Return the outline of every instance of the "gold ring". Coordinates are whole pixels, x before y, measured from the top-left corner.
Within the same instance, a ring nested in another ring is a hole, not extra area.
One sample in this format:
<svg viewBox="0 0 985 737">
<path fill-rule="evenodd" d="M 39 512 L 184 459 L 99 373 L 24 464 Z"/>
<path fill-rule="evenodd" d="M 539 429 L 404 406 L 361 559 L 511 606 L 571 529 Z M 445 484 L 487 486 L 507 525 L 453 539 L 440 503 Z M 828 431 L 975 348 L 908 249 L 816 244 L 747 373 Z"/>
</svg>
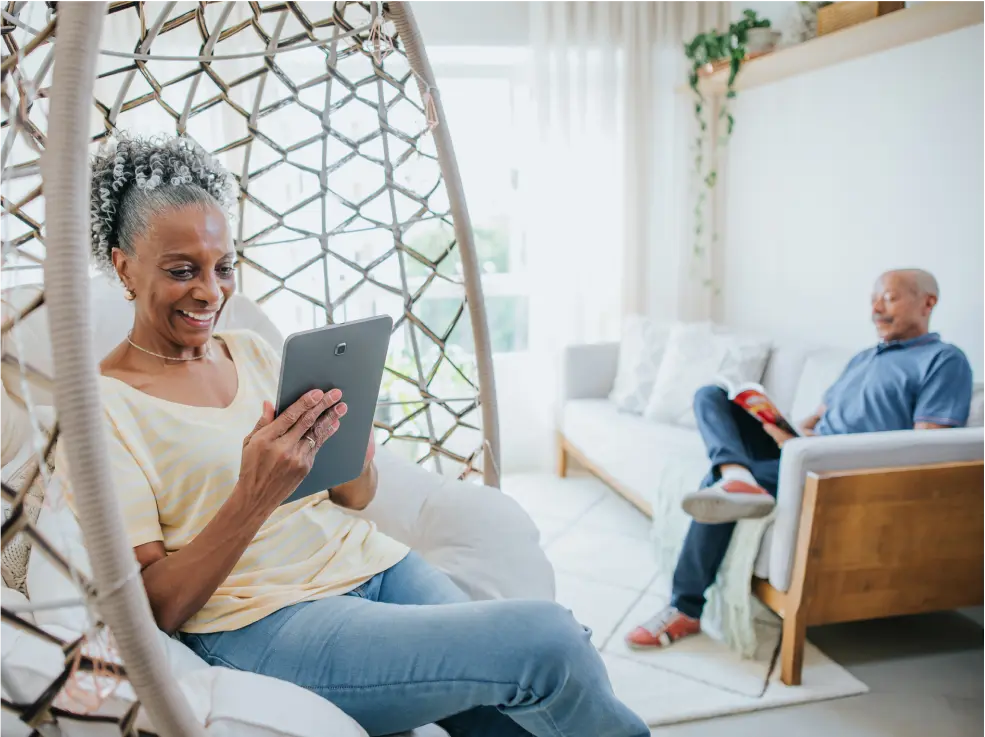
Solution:
<svg viewBox="0 0 985 737">
<path fill-rule="evenodd" d="M 317 444 L 315 439 L 308 435 L 303 436 L 307 440 L 308 444 L 309 442 L 310 450 L 314 450 Z"/>
</svg>

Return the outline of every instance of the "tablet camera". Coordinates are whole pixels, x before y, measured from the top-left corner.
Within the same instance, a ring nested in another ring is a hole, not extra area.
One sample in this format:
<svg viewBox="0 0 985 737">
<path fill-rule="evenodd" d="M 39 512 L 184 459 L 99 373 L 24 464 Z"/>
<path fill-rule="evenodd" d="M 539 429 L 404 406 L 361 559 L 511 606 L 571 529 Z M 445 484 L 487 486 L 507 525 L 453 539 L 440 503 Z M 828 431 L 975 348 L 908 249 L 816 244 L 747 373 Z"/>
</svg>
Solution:
<svg viewBox="0 0 985 737">
<path fill-rule="evenodd" d="M 343 342 L 338 344 L 335 348 L 335 355 L 340 356 L 344 354 L 346 350 L 346 344 L 347 343 Z"/>
</svg>

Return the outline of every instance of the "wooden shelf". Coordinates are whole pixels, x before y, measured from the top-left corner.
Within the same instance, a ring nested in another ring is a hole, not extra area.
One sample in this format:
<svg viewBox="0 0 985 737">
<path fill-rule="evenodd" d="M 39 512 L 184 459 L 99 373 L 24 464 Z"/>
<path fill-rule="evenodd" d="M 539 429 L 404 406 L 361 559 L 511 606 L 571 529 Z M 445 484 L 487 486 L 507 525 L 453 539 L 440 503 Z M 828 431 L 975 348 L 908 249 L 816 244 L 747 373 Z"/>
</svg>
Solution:
<svg viewBox="0 0 985 737">
<path fill-rule="evenodd" d="M 896 11 L 860 24 L 758 57 L 743 64 L 736 79 L 735 90 L 744 90 L 772 83 L 784 79 L 960 29 L 982 23 L 985 18 L 985 2 L 926 2 L 915 6 Z M 725 68 L 703 78 L 698 84 L 705 95 L 719 95 L 725 93 L 729 70 Z"/>
</svg>

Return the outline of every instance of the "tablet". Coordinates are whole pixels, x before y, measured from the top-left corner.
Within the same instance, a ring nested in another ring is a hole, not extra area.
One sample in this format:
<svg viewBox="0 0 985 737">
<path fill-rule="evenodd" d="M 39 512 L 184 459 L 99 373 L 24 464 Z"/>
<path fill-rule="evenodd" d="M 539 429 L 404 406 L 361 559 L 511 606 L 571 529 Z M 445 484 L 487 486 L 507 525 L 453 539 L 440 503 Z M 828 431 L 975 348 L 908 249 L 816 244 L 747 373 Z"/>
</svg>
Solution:
<svg viewBox="0 0 985 737">
<path fill-rule="evenodd" d="M 342 391 L 348 411 L 341 421 L 339 430 L 325 442 L 318 452 L 311 470 L 294 492 L 283 503 L 288 503 L 353 480 L 361 473 L 375 414 L 393 322 L 389 316 L 378 316 L 367 319 L 332 325 L 291 335 L 284 345 L 276 408 L 278 416 L 311 389 L 320 389 L 326 392 L 336 388 Z"/>
</svg>

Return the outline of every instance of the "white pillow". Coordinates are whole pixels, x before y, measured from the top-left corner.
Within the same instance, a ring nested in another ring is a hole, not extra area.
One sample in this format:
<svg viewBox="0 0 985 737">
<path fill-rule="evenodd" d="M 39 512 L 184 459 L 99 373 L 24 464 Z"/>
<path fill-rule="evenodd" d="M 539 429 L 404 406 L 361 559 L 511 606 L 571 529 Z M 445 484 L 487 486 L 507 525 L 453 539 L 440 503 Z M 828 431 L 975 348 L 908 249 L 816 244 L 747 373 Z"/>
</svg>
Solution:
<svg viewBox="0 0 985 737">
<path fill-rule="evenodd" d="M 656 325 L 641 315 L 630 315 L 625 317 L 620 344 L 616 378 L 609 398 L 620 411 L 638 414 L 643 412 L 650 397 L 663 355 L 670 330 L 670 326 Z"/>
<path fill-rule="evenodd" d="M 760 382 L 769 356 L 770 343 L 727 333 L 718 333 L 712 323 L 677 324 L 670 332 L 665 353 L 643 416 L 650 420 L 687 427 L 696 427 L 696 421 L 693 412 L 693 397 L 698 389 L 723 376 L 733 382 Z"/>
</svg>

